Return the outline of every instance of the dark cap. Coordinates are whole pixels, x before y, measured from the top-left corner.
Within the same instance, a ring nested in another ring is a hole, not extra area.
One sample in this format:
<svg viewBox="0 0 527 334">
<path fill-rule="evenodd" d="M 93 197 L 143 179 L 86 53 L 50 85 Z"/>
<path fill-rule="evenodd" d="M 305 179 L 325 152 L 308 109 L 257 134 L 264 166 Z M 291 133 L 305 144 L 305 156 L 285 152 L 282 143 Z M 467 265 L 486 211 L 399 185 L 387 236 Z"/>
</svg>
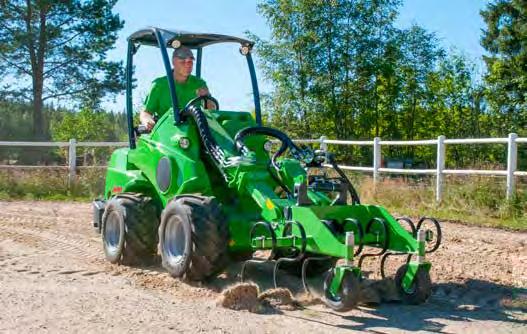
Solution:
<svg viewBox="0 0 527 334">
<path fill-rule="evenodd" d="M 173 58 L 178 57 L 176 58 L 182 59 L 186 59 L 188 58 L 195 59 L 193 54 L 191 50 L 187 47 L 183 46 L 179 46 L 181 47 L 174 49 L 174 51 L 172 57 Z"/>
</svg>

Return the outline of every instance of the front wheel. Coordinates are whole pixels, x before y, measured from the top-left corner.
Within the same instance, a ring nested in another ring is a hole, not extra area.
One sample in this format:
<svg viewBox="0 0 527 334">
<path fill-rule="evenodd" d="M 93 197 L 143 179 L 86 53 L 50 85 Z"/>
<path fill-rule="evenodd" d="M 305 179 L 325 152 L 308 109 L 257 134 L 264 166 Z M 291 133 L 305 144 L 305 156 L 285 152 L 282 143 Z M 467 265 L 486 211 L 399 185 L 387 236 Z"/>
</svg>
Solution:
<svg viewBox="0 0 527 334">
<path fill-rule="evenodd" d="M 163 212 L 159 229 L 159 240 L 163 267 L 174 277 L 178 277 L 192 281 L 201 281 L 213 275 L 225 267 L 227 260 L 227 248 L 229 239 L 227 222 L 216 199 L 209 197 L 186 195 L 177 198 L 168 203 Z"/>
<path fill-rule="evenodd" d="M 432 284 L 429 272 L 425 268 L 419 267 L 414 277 L 414 280 L 409 288 L 405 288 L 403 285 L 403 280 L 406 273 L 409 265 L 405 264 L 398 269 L 395 278 L 395 282 L 401 298 L 405 303 L 414 305 L 423 303 L 430 297 L 432 289 L 431 288 Z"/>
<path fill-rule="evenodd" d="M 338 293 L 332 293 L 330 287 L 334 277 L 334 272 L 331 268 L 328 272 L 324 281 L 324 292 L 325 296 L 324 301 L 330 308 L 338 312 L 345 312 L 351 310 L 358 304 L 360 292 L 360 285 L 359 280 L 352 272 L 346 272 L 342 280 Z"/>
</svg>

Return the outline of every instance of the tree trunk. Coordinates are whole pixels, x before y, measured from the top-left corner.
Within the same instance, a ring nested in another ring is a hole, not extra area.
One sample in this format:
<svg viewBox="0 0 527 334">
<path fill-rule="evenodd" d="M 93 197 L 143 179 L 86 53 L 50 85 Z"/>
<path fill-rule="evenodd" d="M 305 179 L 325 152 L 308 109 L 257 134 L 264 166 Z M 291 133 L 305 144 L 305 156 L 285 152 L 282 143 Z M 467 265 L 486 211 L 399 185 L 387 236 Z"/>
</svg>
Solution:
<svg viewBox="0 0 527 334">
<path fill-rule="evenodd" d="M 29 46 L 31 65 L 33 75 L 32 79 L 33 115 L 33 138 L 39 140 L 43 140 L 47 138 L 46 130 L 44 126 L 43 109 L 43 97 L 44 79 L 43 75 L 44 71 L 44 60 L 46 44 L 46 17 L 48 9 L 45 4 L 42 4 L 42 9 L 37 7 L 38 13 L 38 21 L 39 25 L 38 36 L 36 34 L 33 30 L 33 22 L 34 8 L 30 0 L 26 0 L 27 10 L 25 21 L 27 30 L 30 37 Z M 38 44 L 36 39 L 38 37 Z"/>
<path fill-rule="evenodd" d="M 44 84 L 41 74 L 39 77 L 38 71 L 36 71 L 33 78 L 33 134 L 36 140 L 42 140 L 46 138 L 44 127 L 44 119 L 42 110 L 43 108 L 42 95 Z"/>
</svg>

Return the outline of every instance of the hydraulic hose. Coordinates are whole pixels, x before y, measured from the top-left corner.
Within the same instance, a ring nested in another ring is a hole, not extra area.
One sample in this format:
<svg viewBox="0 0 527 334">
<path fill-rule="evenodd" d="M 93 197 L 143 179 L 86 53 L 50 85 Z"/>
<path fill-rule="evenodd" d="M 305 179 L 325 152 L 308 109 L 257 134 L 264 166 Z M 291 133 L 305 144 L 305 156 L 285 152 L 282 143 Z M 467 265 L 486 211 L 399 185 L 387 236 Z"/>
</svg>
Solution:
<svg viewBox="0 0 527 334">
<path fill-rule="evenodd" d="M 190 105 L 182 111 L 182 116 L 191 116 L 194 120 L 197 126 L 198 131 L 202 142 L 206 150 L 217 165 L 221 173 L 225 178 L 225 175 L 221 167 L 226 164 L 225 155 L 223 151 L 217 143 L 213 137 L 209 127 L 207 119 L 205 115 L 199 106 Z"/>
<path fill-rule="evenodd" d="M 360 198 L 356 190 L 345 174 L 336 163 L 332 154 L 328 154 L 328 161 L 339 175 L 344 181 L 348 186 L 348 190 L 351 196 L 353 204 L 360 204 Z"/>
</svg>

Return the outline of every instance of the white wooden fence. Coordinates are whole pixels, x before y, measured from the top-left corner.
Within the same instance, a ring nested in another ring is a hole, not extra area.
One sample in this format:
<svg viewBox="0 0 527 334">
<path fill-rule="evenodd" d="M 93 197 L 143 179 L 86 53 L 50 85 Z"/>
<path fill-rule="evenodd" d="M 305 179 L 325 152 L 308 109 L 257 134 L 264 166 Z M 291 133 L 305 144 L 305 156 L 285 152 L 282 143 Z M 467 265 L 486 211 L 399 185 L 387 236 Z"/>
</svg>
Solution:
<svg viewBox="0 0 527 334">
<path fill-rule="evenodd" d="M 413 174 L 413 175 L 424 174 L 436 176 L 436 201 L 440 202 L 442 198 L 442 194 L 444 179 L 444 175 L 450 174 L 463 175 L 482 175 L 507 176 L 506 191 L 506 195 L 507 199 L 511 199 L 515 192 L 515 176 L 527 176 L 527 171 L 517 171 L 518 159 L 518 144 L 527 143 L 527 138 L 519 138 L 516 133 L 512 133 L 506 138 L 461 139 L 448 139 L 444 136 L 440 136 L 436 139 L 430 140 L 398 141 L 383 141 L 380 137 L 376 137 L 371 141 L 358 141 L 330 140 L 325 137 L 315 140 L 298 140 L 295 142 L 304 143 L 320 143 L 321 149 L 327 150 L 327 144 L 344 145 L 367 146 L 373 146 L 373 166 L 369 167 L 357 166 L 339 166 L 345 170 L 368 172 L 373 172 L 374 183 L 378 182 L 380 173 Z M 507 170 L 475 170 L 445 169 L 446 147 L 447 144 L 507 144 Z M 419 145 L 433 145 L 437 146 L 437 160 L 435 169 L 405 169 L 385 168 L 381 167 L 382 156 L 381 149 L 382 146 L 417 146 Z"/>
<path fill-rule="evenodd" d="M 384 173 L 423 175 L 436 175 L 436 201 L 441 202 L 444 179 L 444 175 L 450 174 L 461 175 L 481 175 L 506 176 L 506 198 L 511 199 L 515 192 L 515 177 L 527 177 L 527 171 L 518 171 L 518 144 L 527 144 L 527 138 L 519 138 L 516 133 L 512 133 L 506 138 L 460 139 L 446 139 L 445 136 L 440 136 L 436 139 L 430 140 L 398 141 L 385 141 L 378 137 L 370 141 L 361 141 L 333 140 L 322 137 L 318 139 L 299 139 L 294 142 L 310 144 L 319 144 L 321 149 L 327 151 L 328 145 L 373 146 L 373 167 L 338 165 L 344 170 L 367 172 L 372 172 L 375 184 L 379 179 L 379 174 Z M 475 170 L 445 169 L 446 144 L 506 144 L 508 152 L 507 157 L 507 170 Z M 381 167 L 382 155 L 381 150 L 382 146 L 418 146 L 421 145 L 435 145 L 437 149 L 436 169 L 405 169 L 385 168 Z M 127 146 L 128 142 L 77 142 L 74 138 L 68 142 L 18 142 L 0 141 L 0 146 L 17 147 L 68 147 L 68 166 L 59 166 L 59 168 L 69 168 L 69 182 L 74 182 L 77 168 L 76 163 L 76 147 L 118 147 Z M 34 166 L 0 165 L 0 168 L 52 168 L 58 166 Z"/>
</svg>

